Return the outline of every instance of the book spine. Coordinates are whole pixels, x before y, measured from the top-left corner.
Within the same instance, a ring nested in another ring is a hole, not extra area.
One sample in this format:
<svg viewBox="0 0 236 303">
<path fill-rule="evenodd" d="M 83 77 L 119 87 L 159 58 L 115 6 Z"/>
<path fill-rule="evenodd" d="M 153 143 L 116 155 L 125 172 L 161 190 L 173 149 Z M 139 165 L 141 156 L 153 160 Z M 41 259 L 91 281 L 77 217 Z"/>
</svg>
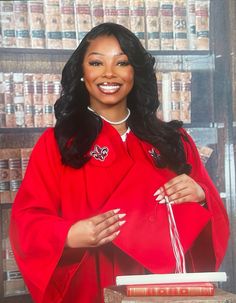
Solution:
<svg viewBox="0 0 236 303">
<path fill-rule="evenodd" d="M 98 25 L 99 24 L 104 22 L 104 15 L 103 4 L 103 0 L 91 0 L 91 7 L 92 25 L 93 27 Z"/>
<path fill-rule="evenodd" d="M 173 50 L 174 46 L 173 33 L 173 1 L 171 0 L 161 0 L 160 5 L 160 37 L 161 49 L 164 50 Z"/>
<path fill-rule="evenodd" d="M 184 50 L 188 49 L 187 25 L 187 15 L 186 13 L 187 9 L 187 5 L 186 0 L 174 0 L 173 7 L 173 25 L 174 45 L 174 49 L 177 50 Z"/>
<path fill-rule="evenodd" d="M 16 194 L 19 188 L 22 181 L 22 177 L 21 160 L 20 149 L 13 149 L 10 151 L 10 155 L 8 160 L 9 164 L 9 169 L 10 183 L 11 201 L 12 202 L 14 201 L 15 197 Z"/>
<path fill-rule="evenodd" d="M 6 127 L 11 128 L 17 127 L 16 126 L 16 122 L 14 109 L 13 96 L 13 73 L 4 73 L 3 77 L 4 89 L 4 97 L 5 109 Z"/>
<path fill-rule="evenodd" d="M 29 27 L 28 16 L 28 5 L 27 1 L 21 1 L 17 0 L 13 2 L 14 15 L 15 21 L 16 44 L 16 47 L 21 48 L 27 48 L 31 47 L 31 43 Z"/>
<path fill-rule="evenodd" d="M 148 0 L 146 3 L 145 9 L 146 21 L 147 42 L 147 49 L 150 50 L 159 50 L 160 48 L 160 24 L 159 26 L 160 18 L 160 4 L 159 0 L 158 1 Z"/>
<path fill-rule="evenodd" d="M 111 22 L 116 23 L 117 18 L 116 1 L 117 0 L 106 0 L 108 1 L 103 1 L 104 18 L 104 22 Z"/>
<path fill-rule="evenodd" d="M 90 30 L 92 26 L 91 7 L 89 2 L 84 0 L 76 0 L 75 5 L 75 17 L 76 27 L 78 42 L 79 43 Z"/>
<path fill-rule="evenodd" d="M 44 6 L 42 1 L 33 1 L 33 0 L 28 2 L 29 25 L 30 29 L 31 44 L 32 48 L 36 48 L 38 49 L 45 48 L 45 23 L 44 10 Z"/>
<path fill-rule="evenodd" d="M 201 50 L 209 50 L 209 7 L 210 3 L 209 0 L 196 0 L 195 8 L 196 16 L 196 34 L 197 38 L 196 43 L 196 49 Z"/>
<path fill-rule="evenodd" d="M 72 0 L 60 0 L 61 21 L 62 41 L 63 49 L 72 49 L 76 48 L 77 44 L 76 31 L 75 22 L 74 1 Z"/>
<path fill-rule="evenodd" d="M 33 113 L 34 123 L 34 127 L 44 127 L 43 120 L 43 102 L 42 93 L 43 89 L 42 86 L 42 82 L 43 74 L 33 74 L 33 85 L 34 89 L 33 94 Z"/>
<path fill-rule="evenodd" d="M 5 109 L 4 92 L 4 82 L 3 78 L 4 76 L 3 72 L 0 72 L 0 127 L 5 127 L 6 125 L 6 120 Z"/>
<path fill-rule="evenodd" d="M 61 21 L 61 17 L 60 8 L 58 0 L 44 0 L 44 9 L 45 25 L 46 43 L 46 47 L 49 49 L 62 49 L 62 42 Z"/>
<path fill-rule="evenodd" d="M 188 48 L 191 50 L 195 50 L 196 48 L 196 17 L 195 4 L 195 0 L 187 0 L 187 13 L 188 31 Z"/>
<path fill-rule="evenodd" d="M 25 118 L 25 127 L 34 127 L 34 123 L 33 104 L 33 95 L 34 91 L 33 80 L 33 74 L 31 73 L 25 73 L 23 83 L 24 81 L 24 100 Z"/>
<path fill-rule="evenodd" d="M 8 157 L 7 153 L 5 149 L 2 149 L 0 152 L 0 203 L 3 204 L 7 203 L 11 203 L 10 190 L 10 179 L 9 168 Z"/>
<path fill-rule="evenodd" d="M 21 156 L 21 160 L 22 176 L 22 180 L 24 176 L 28 165 L 29 160 L 32 150 L 32 148 L 23 148 L 20 150 Z"/>
<path fill-rule="evenodd" d="M 126 292 L 127 296 L 210 296 L 214 295 L 214 287 L 213 285 L 209 286 L 190 286 L 192 287 L 182 285 L 180 286 L 174 285 L 176 286 L 161 286 L 155 285 L 157 286 L 149 287 L 144 287 L 126 286 Z"/>
<path fill-rule="evenodd" d="M 129 9 L 129 0 L 116 0 L 116 8 L 117 16 L 116 23 L 120 24 L 124 26 L 129 29 L 130 27 Z"/>
<path fill-rule="evenodd" d="M 15 26 L 14 9 L 13 5 L 13 1 L 0 1 L 1 9 L 1 18 L 2 38 L 2 43 L 3 47 L 16 47 L 16 41 Z"/>
<path fill-rule="evenodd" d="M 165 122 L 169 122 L 171 119 L 171 100 L 171 77 L 170 73 L 163 73 L 162 76 L 162 107 L 163 119 Z"/>
<path fill-rule="evenodd" d="M 191 123 L 191 85 L 192 73 L 190 72 L 182 72 L 181 75 L 181 95 L 180 114 L 180 119 L 185 123 Z"/>
<path fill-rule="evenodd" d="M 170 101 L 171 103 L 170 108 L 171 106 L 171 111 L 170 116 L 171 114 L 171 120 L 180 120 L 180 113 L 181 95 L 181 72 L 172 72 L 170 73 L 171 77 L 171 97 Z"/>
<path fill-rule="evenodd" d="M 42 82 L 43 82 L 42 86 L 43 86 L 42 90 L 43 94 L 43 123 L 44 127 L 48 127 L 53 126 L 53 112 L 52 108 L 53 104 L 53 85 L 52 78 L 51 74 L 44 74 L 42 77 Z"/>
<path fill-rule="evenodd" d="M 130 0 L 130 30 L 137 36 L 144 47 L 146 47 L 146 39 L 145 20 L 145 4 L 143 0 Z"/>
<path fill-rule="evenodd" d="M 25 126 L 24 107 L 24 94 L 23 73 L 13 73 L 13 91 L 14 96 L 13 100 L 14 104 L 14 108 L 16 123 L 16 127 L 23 127 Z"/>
</svg>

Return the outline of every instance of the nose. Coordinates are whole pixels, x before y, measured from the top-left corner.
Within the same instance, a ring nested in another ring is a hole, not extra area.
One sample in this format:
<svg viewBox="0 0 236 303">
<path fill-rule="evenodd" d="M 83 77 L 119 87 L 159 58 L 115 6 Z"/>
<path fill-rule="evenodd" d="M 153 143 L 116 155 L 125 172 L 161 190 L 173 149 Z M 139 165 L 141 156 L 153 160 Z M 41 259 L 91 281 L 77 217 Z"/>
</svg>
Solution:
<svg viewBox="0 0 236 303">
<path fill-rule="evenodd" d="M 103 76 L 110 79 L 111 78 L 113 78 L 115 76 L 113 68 L 111 64 L 106 64 L 104 68 L 104 72 Z"/>
</svg>

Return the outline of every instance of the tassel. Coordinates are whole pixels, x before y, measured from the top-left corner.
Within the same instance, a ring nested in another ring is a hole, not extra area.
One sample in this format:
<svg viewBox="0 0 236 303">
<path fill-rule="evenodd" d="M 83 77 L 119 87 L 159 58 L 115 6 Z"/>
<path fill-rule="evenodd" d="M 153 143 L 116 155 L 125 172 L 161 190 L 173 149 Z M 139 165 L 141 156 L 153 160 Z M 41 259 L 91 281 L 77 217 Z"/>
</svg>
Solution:
<svg viewBox="0 0 236 303">
<path fill-rule="evenodd" d="M 184 252 L 180 239 L 179 235 L 174 216 L 173 212 L 172 205 L 169 201 L 168 197 L 166 196 L 165 196 L 169 225 L 170 234 L 171 242 L 173 250 L 174 255 L 176 260 L 176 273 L 186 273 L 186 269 Z"/>
</svg>

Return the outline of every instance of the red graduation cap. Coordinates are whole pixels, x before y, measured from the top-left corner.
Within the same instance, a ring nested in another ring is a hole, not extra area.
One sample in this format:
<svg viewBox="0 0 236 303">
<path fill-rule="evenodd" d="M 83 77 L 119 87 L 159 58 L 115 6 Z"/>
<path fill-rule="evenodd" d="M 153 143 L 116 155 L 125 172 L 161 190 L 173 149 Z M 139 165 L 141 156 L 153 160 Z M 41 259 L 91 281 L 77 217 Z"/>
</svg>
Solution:
<svg viewBox="0 0 236 303">
<path fill-rule="evenodd" d="M 158 204 L 153 195 L 158 188 L 168 181 L 167 175 L 165 170 L 153 167 L 139 162 L 133 166 L 104 206 L 102 212 L 111 209 L 121 208 L 120 213 L 126 213 L 126 222 L 121 228 L 121 232 L 113 242 L 118 247 L 153 273 L 165 273 L 175 271 L 176 261 L 173 252 L 170 235 L 167 208 L 166 204 Z M 211 217 L 210 212 L 195 202 L 186 202 L 188 203 L 177 204 L 172 206 L 173 211 L 181 243 L 185 252 L 190 248 L 194 241 L 209 221 Z"/>
</svg>

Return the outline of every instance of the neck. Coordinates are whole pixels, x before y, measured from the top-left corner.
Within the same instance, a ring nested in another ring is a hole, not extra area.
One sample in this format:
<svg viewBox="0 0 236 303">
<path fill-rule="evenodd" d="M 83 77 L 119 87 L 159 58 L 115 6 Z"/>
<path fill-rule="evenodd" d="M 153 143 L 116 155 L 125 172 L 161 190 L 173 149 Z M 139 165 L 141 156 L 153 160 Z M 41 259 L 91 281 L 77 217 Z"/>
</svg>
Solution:
<svg viewBox="0 0 236 303">
<path fill-rule="evenodd" d="M 89 110 L 93 112 L 99 116 L 105 121 L 111 124 L 112 125 L 120 125 L 127 121 L 130 115 L 130 111 L 128 107 L 127 110 L 127 114 L 122 120 L 116 121 L 112 121 L 99 114 L 90 107 L 89 106 L 87 107 L 88 109 Z"/>
</svg>

